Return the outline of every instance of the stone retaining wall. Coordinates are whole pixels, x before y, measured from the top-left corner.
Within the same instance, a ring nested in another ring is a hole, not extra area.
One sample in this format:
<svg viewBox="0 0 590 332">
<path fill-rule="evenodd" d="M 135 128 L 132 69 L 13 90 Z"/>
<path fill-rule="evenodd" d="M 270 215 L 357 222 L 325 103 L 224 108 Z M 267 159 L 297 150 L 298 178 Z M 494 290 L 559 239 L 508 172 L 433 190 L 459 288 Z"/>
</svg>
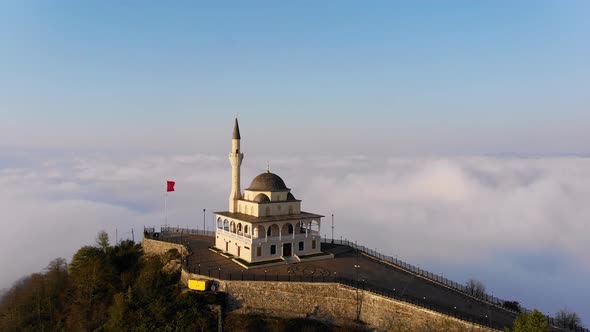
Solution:
<svg viewBox="0 0 590 332">
<path fill-rule="evenodd" d="M 288 317 L 314 317 L 325 321 L 337 323 L 350 322 L 356 318 L 357 298 L 357 292 L 355 288 L 333 283 L 277 282 L 265 281 L 235 281 L 217 280 L 220 290 L 228 294 L 227 310 L 248 313 L 262 313 L 273 316 Z M 361 307 L 360 320 L 379 330 L 392 331 L 494 331 L 495 330 L 467 322 L 410 304 L 359 290 L 358 296 Z M 189 278 L 203 278 L 205 277 L 187 273 L 183 270 L 182 281 L 186 283 Z"/>
</svg>

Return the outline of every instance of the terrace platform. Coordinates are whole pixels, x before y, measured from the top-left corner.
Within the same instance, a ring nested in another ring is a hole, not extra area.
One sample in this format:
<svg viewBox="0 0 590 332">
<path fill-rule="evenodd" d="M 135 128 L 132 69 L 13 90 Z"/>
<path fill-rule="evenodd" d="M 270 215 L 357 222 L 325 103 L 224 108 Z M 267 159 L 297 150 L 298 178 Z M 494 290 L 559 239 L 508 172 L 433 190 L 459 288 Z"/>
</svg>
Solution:
<svg viewBox="0 0 590 332">
<path fill-rule="evenodd" d="M 341 278 L 357 281 L 357 286 L 369 288 L 374 287 L 387 290 L 399 297 L 404 298 L 416 303 L 425 303 L 435 311 L 446 312 L 458 317 L 468 317 L 473 321 L 482 322 L 486 325 L 498 328 L 511 327 L 516 315 L 515 313 L 490 303 L 472 297 L 394 265 L 358 251 L 348 246 L 342 245 L 322 243 L 321 251 L 334 254 L 334 258 L 320 261 L 304 261 L 293 264 L 283 264 L 256 269 L 248 270 L 233 262 L 231 258 L 226 258 L 208 249 L 214 244 L 214 238 L 210 236 L 183 234 L 181 242 L 190 247 L 192 253 L 186 260 L 188 268 L 191 272 L 222 279 L 242 280 L 254 280 L 329 281 Z M 176 233 L 166 233 L 167 239 L 174 238 L 180 242 L 181 235 Z"/>
</svg>

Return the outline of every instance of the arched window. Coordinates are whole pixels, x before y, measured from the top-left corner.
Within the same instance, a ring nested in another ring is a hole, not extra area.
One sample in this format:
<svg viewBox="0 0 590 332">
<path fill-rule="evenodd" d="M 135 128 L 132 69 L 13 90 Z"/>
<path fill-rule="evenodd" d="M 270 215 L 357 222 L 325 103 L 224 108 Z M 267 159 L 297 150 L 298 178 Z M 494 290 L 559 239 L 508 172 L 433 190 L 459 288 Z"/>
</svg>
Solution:
<svg viewBox="0 0 590 332">
<path fill-rule="evenodd" d="M 292 224 L 288 223 L 284 224 L 283 224 L 281 228 L 281 232 L 283 236 L 287 234 L 292 234 L 293 232 L 293 228 Z"/>
<path fill-rule="evenodd" d="M 312 220 L 310 223 L 309 227 L 310 231 L 318 233 L 320 229 L 320 224 L 318 220 Z"/>
<path fill-rule="evenodd" d="M 267 232 L 267 236 L 271 236 L 271 227 L 268 227 Z"/>
<path fill-rule="evenodd" d="M 248 225 L 245 225 L 244 228 L 244 233 L 247 234 L 248 234 Z"/>
<path fill-rule="evenodd" d="M 267 236 L 279 236 L 279 226 L 276 224 L 274 224 L 268 228 Z"/>
<path fill-rule="evenodd" d="M 265 230 L 264 226 L 258 225 L 260 226 L 256 226 L 252 229 L 253 231 L 253 237 L 256 238 L 264 238 Z"/>
<path fill-rule="evenodd" d="M 301 221 L 299 223 L 298 221 L 297 228 L 299 229 L 299 233 L 301 233 L 305 234 L 306 232 L 305 224 Z"/>
</svg>

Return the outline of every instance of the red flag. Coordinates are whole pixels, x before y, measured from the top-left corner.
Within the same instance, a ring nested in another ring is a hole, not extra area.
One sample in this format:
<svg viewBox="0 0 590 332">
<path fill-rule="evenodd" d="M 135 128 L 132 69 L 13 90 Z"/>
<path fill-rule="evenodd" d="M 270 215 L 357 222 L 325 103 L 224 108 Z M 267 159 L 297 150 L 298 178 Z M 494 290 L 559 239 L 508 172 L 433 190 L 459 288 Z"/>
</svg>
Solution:
<svg viewBox="0 0 590 332">
<path fill-rule="evenodd" d="M 175 191 L 174 187 L 175 183 L 174 181 L 167 181 L 167 192 L 171 192 Z"/>
</svg>

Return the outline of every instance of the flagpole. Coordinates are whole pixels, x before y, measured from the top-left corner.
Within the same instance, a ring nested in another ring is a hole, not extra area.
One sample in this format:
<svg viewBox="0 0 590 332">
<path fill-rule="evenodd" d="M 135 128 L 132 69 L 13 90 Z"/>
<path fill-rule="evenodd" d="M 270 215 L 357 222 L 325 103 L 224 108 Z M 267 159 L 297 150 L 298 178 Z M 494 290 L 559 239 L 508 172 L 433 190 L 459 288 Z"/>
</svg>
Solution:
<svg viewBox="0 0 590 332">
<path fill-rule="evenodd" d="M 167 217 L 167 192 L 166 190 L 165 197 L 165 224 L 166 228 L 168 226 Z"/>
<path fill-rule="evenodd" d="M 165 221 L 166 227 L 168 227 L 167 212 L 167 202 L 168 192 L 173 191 L 174 191 L 174 186 L 175 182 L 173 181 L 166 181 L 165 201 Z"/>
</svg>

